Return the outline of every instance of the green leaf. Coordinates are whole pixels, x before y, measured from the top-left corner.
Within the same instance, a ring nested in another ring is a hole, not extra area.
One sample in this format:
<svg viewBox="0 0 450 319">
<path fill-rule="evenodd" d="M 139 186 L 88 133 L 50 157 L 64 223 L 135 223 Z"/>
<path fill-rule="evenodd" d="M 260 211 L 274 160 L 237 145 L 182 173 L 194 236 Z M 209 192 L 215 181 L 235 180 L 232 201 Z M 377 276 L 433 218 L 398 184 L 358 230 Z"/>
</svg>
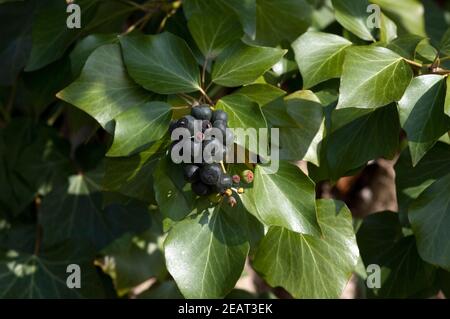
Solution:
<svg viewBox="0 0 450 319">
<path fill-rule="evenodd" d="M 360 38 L 367 41 L 375 41 L 371 31 L 367 25 L 367 21 L 369 17 L 369 13 L 366 11 L 370 3 L 366 0 L 332 0 L 333 8 L 334 6 L 335 12 L 336 20 L 346 29 L 354 34 Z"/>
<path fill-rule="evenodd" d="M 102 251 L 104 255 L 104 265 L 102 265 L 103 270 L 113 278 L 115 288 L 120 297 L 127 293 L 133 288 L 153 277 L 159 277 L 166 274 L 164 256 L 158 244 L 160 233 L 153 230 L 149 230 L 141 234 L 137 235 L 126 234 L 108 246 Z"/>
<path fill-rule="evenodd" d="M 159 208 L 163 217 L 163 226 L 165 230 L 169 229 L 173 223 L 181 220 L 187 216 L 192 210 L 195 195 L 191 191 L 184 179 L 184 175 L 181 166 L 173 164 L 169 156 L 159 161 L 153 173 L 155 195 Z"/>
<path fill-rule="evenodd" d="M 106 155 L 112 157 L 127 156 L 135 154 L 138 151 L 163 137 L 167 132 L 172 114 L 171 107 L 169 104 L 161 102 L 151 102 L 141 106 L 134 107 L 118 115 L 115 120 L 116 121 L 113 144 Z"/>
<path fill-rule="evenodd" d="M 156 165 L 166 150 L 162 147 L 166 140 L 162 140 L 155 143 L 145 151 L 130 157 L 122 158 L 118 157 L 114 158 L 110 157 L 106 159 L 106 169 L 104 178 L 102 182 L 102 186 L 105 190 L 120 193 L 130 197 L 135 198 L 147 203 L 155 203 L 153 188 L 153 180 L 152 176 Z"/>
<path fill-rule="evenodd" d="M 430 263 L 441 267 L 450 271 L 450 247 L 448 244 L 450 241 L 450 208 L 448 196 L 450 192 L 450 174 L 448 174 L 439 179 L 424 191 L 420 195 L 417 199 L 412 202 L 410 208 L 408 216 L 417 240 L 418 248 L 421 257 L 426 261 Z"/>
<path fill-rule="evenodd" d="M 424 11 L 424 7 L 421 1 L 415 0 L 404 0 L 400 1 L 382 0 L 371 0 L 371 2 L 380 6 L 384 14 L 385 14 L 396 23 L 399 30 L 399 34 L 404 34 L 408 33 L 413 34 L 424 37 L 426 36 L 425 28 Z"/>
<path fill-rule="evenodd" d="M 353 44 L 349 41 L 336 35 L 313 31 L 309 31 L 292 43 L 292 47 L 295 53 L 296 60 L 302 75 L 303 83 L 304 88 L 310 88 L 321 82 L 334 78 L 340 77 L 345 54 L 345 49 Z"/>
<path fill-rule="evenodd" d="M 72 29 L 68 28 L 67 23 L 68 14 L 66 13 L 67 3 L 56 0 L 50 0 L 40 4 L 34 21 L 32 36 L 32 50 L 25 69 L 27 71 L 33 71 L 59 59 L 82 31 L 82 28 L 76 28 Z M 97 1 L 87 0 L 80 0 L 76 2 L 80 6 L 83 16 L 83 23 L 91 19 L 97 8 Z"/>
<path fill-rule="evenodd" d="M 449 54 L 450 56 L 450 29 L 449 27 L 441 39 L 440 48 L 440 53 L 448 56 Z"/>
<path fill-rule="evenodd" d="M 0 210 L 16 215 L 22 212 L 26 206 L 30 204 L 38 194 L 43 195 L 47 194 L 52 188 L 64 183 L 67 176 L 72 172 L 69 161 L 70 146 L 59 137 L 57 132 L 52 128 L 40 124 L 36 124 L 33 119 L 22 118 L 11 121 L 8 126 L 0 130 L 0 181 Z"/>
<path fill-rule="evenodd" d="M 71 65 L 72 74 L 75 76 L 79 75 L 91 53 L 95 51 L 99 47 L 108 44 L 114 43 L 118 41 L 117 35 L 113 34 L 92 34 L 79 41 L 69 56 Z"/>
<path fill-rule="evenodd" d="M 311 23 L 312 7 L 304 0 L 279 0 L 275 2 L 270 0 L 256 0 L 256 42 L 265 45 L 274 46 L 279 44 L 283 41 L 292 42 L 301 34 L 307 30 Z"/>
<path fill-rule="evenodd" d="M 404 149 L 395 166 L 397 198 L 400 212 L 406 212 L 411 202 L 416 198 L 435 181 L 450 171 L 450 145 L 438 141 L 427 153 L 415 167 L 412 164 L 411 156 L 408 149 Z"/>
<path fill-rule="evenodd" d="M 318 208 L 318 220 L 323 233 L 323 237 L 314 237 L 293 232 L 281 227 L 271 227 L 259 246 L 254 262 L 254 267 L 272 287 L 280 286 L 286 289 L 296 298 L 339 298 L 357 264 L 359 254 L 355 236 L 353 230 L 351 213 L 345 205 L 341 202 L 330 200 L 319 200 L 317 204 Z"/>
<path fill-rule="evenodd" d="M 64 243 L 54 247 L 47 248 L 38 255 L 22 254 L 16 251 L 12 250 L 0 253 L 0 298 L 11 299 L 9 298 L 46 299 L 63 299 L 86 298 L 105 298 L 103 288 L 96 270 L 93 264 L 93 258 L 84 250 Z M 81 288 L 73 289 L 68 288 L 67 281 L 70 274 L 67 270 L 70 264 L 76 264 L 81 268 L 80 275 Z"/>
<path fill-rule="evenodd" d="M 215 58 L 226 48 L 233 43 L 239 40 L 244 35 L 240 25 L 238 18 L 232 11 L 214 10 L 209 10 L 209 11 L 193 14 L 190 18 L 188 24 L 191 34 L 205 58 L 210 60 Z"/>
<path fill-rule="evenodd" d="M 406 132 L 412 157 L 413 165 L 416 165 L 425 154 L 436 142 L 445 133 L 450 130 L 450 118 L 444 115 L 445 91 L 445 78 L 439 75 L 423 75 L 413 79 L 402 98 L 398 104 L 400 119 L 403 128 Z"/>
<path fill-rule="evenodd" d="M 259 152 L 259 143 L 262 143 L 263 135 L 259 134 L 259 129 L 263 128 L 267 128 L 267 123 L 259 105 L 244 95 L 238 93 L 230 95 L 224 97 L 217 102 L 216 107 L 228 113 L 228 127 L 233 128 L 242 129 L 251 131 L 255 130 L 256 135 L 259 139 L 257 145 L 252 145 L 255 143 L 249 143 L 252 141 L 247 141 L 246 135 L 240 134 L 235 134 L 235 143 L 243 147 L 256 154 Z"/>
<path fill-rule="evenodd" d="M 383 106 L 400 99 L 408 86 L 413 76 L 412 70 L 402 57 L 393 52 L 388 49 L 380 47 L 356 47 L 346 50 L 346 57 L 344 63 L 341 81 L 339 102 L 337 108 L 375 108 Z"/>
<path fill-rule="evenodd" d="M 381 287 L 370 290 L 370 293 L 379 298 L 410 298 L 419 295 L 425 291 L 429 290 L 433 284 L 435 276 L 435 268 L 422 260 L 418 254 L 414 236 L 403 236 L 397 213 L 389 212 L 380 212 L 369 216 L 365 218 L 357 233 L 357 240 L 363 260 L 366 266 L 373 265 L 378 265 L 381 269 Z"/>
<path fill-rule="evenodd" d="M 233 209 L 226 210 L 222 205 L 204 208 L 199 207 L 193 215 L 175 225 L 169 233 L 164 245 L 167 268 L 175 280 L 182 294 L 187 298 L 222 298 L 230 292 L 241 275 L 249 248 L 249 244 L 245 232 L 240 223 L 241 214 L 237 214 Z"/>
<path fill-rule="evenodd" d="M 146 229 L 149 223 L 148 212 L 145 206 L 140 204 L 131 203 L 127 206 L 114 204 L 109 205 L 103 209 L 102 204 L 102 195 L 97 181 L 86 174 L 78 174 L 70 177 L 67 185 L 56 189 L 43 199 L 41 208 L 39 214 L 39 221 L 42 226 L 45 236 L 43 242 L 47 245 L 53 245 L 66 240 L 78 240 L 89 241 L 97 248 L 101 249 L 125 232 L 134 229 L 142 231 Z"/>
<path fill-rule="evenodd" d="M 398 36 L 397 31 L 397 27 L 395 23 L 385 15 L 381 12 L 380 31 L 380 41 L 383 41 L 388 43 L 397 38 Z"/>
<path fill-rule="evenodd" d="M 212 69 L 212 81 L 217 84 L 228 87 L 235 87 L 252 83 L 260 76 L 269 69 L 281 59 L 287 51 L 281 49 L 265 47 L 251 46 L 241 43 L 237 43 L 234 45 L 229 47 L 219 55 Z"/>
<path fill-rule="evenodd" d="M 416 49 L 419 44 L 424 38 L 420 36 L 415 35 L 404 35 L 397 38 L 388 44 L 387 48 L 395 52 L 405 58 L 409 59 L 414 60 L 416 53 Z"/>
<path fill-rule="evenodd" d="M 130 76 L 139 84 L 149 90 L 162 94 L 169 94 L 194 92 L 200 90 L 200 81 L 199 68 L 191 51 L 184 40 L 168 32 L 155 35 L 131 35 L 119 38 L 122 47 L 125 63 Z"/>
<path fill-rule="evenodd" d="M 298 233 L 315 235 L 319 236 L 321 232 L 317 219 L 315 201 L 315 185 L 299 168 L 291 164 L 280 161 L 278 172 L 271 174 L 269 169 L 259 165 L 255 169 L 254 190 L 256 195 L 254 204 L 256 208 L 259 219 L 267 226 L 281 226 Z"/>
<path fill-rule="evenodd" d="M 133 82 L 127 74 L 122 58 L 119 44 L 108 44 L 100 47 L 94 51 L 88 59 L 79 78 L 66 88 L 57 94 L 59 98 L 78 107 L 96 119 L 108 132 L 113 133 L 113 125 L 112 121 L 121 113 L 133 107 L 141 106 L 148 102 L 152 99 L 153 95 L 145 91 Z"/>
<path fill-rule="evenodd" d="M 28 1 L 23 3 L 3 4 L 0 13 L 0 18 L 2 30 L 2 38 L 0 42 L 0 68 L 2 71 L 0 74 L 0 85 L 11 85 L 16 79 L 18 75 L 25 65 L 28 59 L 31 49 L 32 40 L 31 35 L 31 30 L 33 22 L 33 18 L 36 8 L 37 1 Z"/>
<path fill-rule="evenodd" d="M 323 108 L 319 101 L 318 97 L 310 91 L 298 91 L 288 96 L 275 100 L 268 104 L 262 108 L 264 114 L 271 127 L 279 129 L 279 145 L 280 159 L 285 160 L 304 160 L 309 161 L 318 165 L 319 161 L 320 143 L 324 135 L 324 119 Z"/>
<path fill-rule="evenodd" d="M 381 157 L 392 158 L 397 151 L 399 143 L 398 137 L 400 133 L 400 126 L 395 105 L 391 105 L 380 108 L 374 111 L 370 111 L 362 109 L 344 109 L 335 111 L 332 116 L 332 131 L 327 138 L 327 145 L 324 149 L 326 152 L 326 157 L 329 167 L 331 177 L 335 180 L 349 172 L 365 164 L 369 161 Z"/>
<path fill-rule="evenodd" d="M 280 88 L 267 84 L 262 84 L 258 83 L 256 84 L 251 84 L 243 87 L 236 92 L 237 93 L 248 97 L 255 102 L 261 107 L 262 107 L 276 99 L 285 95 L 287 93 Z"/>
</svg>

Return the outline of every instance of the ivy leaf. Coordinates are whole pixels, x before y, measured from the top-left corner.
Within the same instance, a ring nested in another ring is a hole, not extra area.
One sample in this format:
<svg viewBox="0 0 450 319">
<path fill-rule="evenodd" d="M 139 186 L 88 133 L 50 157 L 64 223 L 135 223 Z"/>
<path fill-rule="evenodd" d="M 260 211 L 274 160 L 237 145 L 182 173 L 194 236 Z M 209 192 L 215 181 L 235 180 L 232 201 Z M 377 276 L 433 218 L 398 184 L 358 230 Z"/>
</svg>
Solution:
<svg viewBox="0 0 450 319">
<path fill-rule="evenodd" d="M 74 49 L 71 51 L 69 56 L 70 60 L 72 75 L 75 76 L 79 76 L 79 75 L 91 53 L 95 51 L 99 47 L 108 44 L 114 43 L 118 41 L 117 35 L 113 34 L 92 34 L 87 36 L 78 42 Z"/>
<path fill-rule="evenodd" d="M 440 52 L 445 55 L 450 55 L 450 29 L 449 27 L 441 39 L 440 48 Z"/>
<path fill-rule="evenodd" d="M 116 290 L 120 296 L 125 295 L 130 290 L 140 284 L 152 277 L 160 277 L 166 274 L 165 263 L 163 254 L 158 244 L 159 236 L 162 235 L 153 228 L 138 235 L 126 234 L 106 247 L 102 252 L 105 255 L 104 260 L 103 270 L 110 275 L 113 279 Z"/>
<path fill-rule="evenodd" d="M 368 26 L 367 21 L 370 14 L 366 11 L 370 3 L 366 0 L 332 0 L 333 8 L 334 6 L 335 12 L 336 20 L 345 28 L 360 38 L 367 41 L 375 41 L 371 31 Z"/>
<path fill-rule="evenodd" d="M 334 180 L 359 167 L 365 164 L 370 160 L 381 157 L 391 158 L 395 155 L 399 144 L 398 137 L 400 133 L 400 125 L 395 105 L 391 105 L 372 111 L 364 109 L 344 109 L 335 111 L 332 116 L 331 128 L 332 132 L 326 137 L 326 159 L 330 170 L 330 174 Z"/>
<path fill-rule="evenodd" d="M 33 18 L 35 12 L 37 1 L 26 1 L 28 2 L 9 4 L 3 4 L 0 14 L 0 21 L 2 21 L 2 39 L 0 42 L 0 68 L 2 71 L 0 74 L 0 85 L 11 85 L 16 79 L 18 75 L 25 65 L 28 59 L 31 49 L 32 42 L 31 33 Z"/>
<path fill-rule="evenodd" d="M 66 14 L 67 3 L 55 0 L 49 0 L 39 4 L 33 27 L 32 38 L 32 48 L 30 56 L 25 69 L 27 71 L 33 71 L 41 68 L 46 65 L 59 59 L 73 42 L 82 30 L 78 28 L 70 29 L 67 26 L 67 12 Z M 83 21 L 89 21 L 93 16 L 97 8 L 97 1 L 81 0 L 77 1 L 83 13 Z"/>
<path fill-rule="evenodd" d="M 167 267 L 185 298 L 222 298 L 230 292 L 241 275 L 249 248 L 245 230 L 240 225 L 241 215 L 232 210 L 226 210 L 219 205 L 214 207 L 198 208 L 193 215 L 175 225 L 168 234 L 164 246 Z"/>
<path fill-rule="evenodd" d="M 168 280 L 156 285 L 151 286 L 151 288 L 138 295 L 138 299 L 184 299 L 178 288 L 176 284 L 173 280 Z"/>
<path fill-rule="evenodd" d="M 205 58 L 210 60 L 215 58 L 226 48 L 233 43 L 239 40 L 244 35 L 240 25 L 238 18 L 232 11 L 216 10 L 205 11 L 198 13 L 191 16 L 188 23 L 189 29 L 201 52 L 204 54 Z"/>
<path fill-rule="evenodd" d="M 113 157 L 133 155 L 138 151 L 163 137 L 167 132 L 172 114 L 171 107 L 169 104 L 161 102 L 151 102 L 141 106 L 134 107 L 118 115 L 115 120 L 116 121 L 113 144 L 106 155 Z"/>
<path fill-rule="evenodd" d="M 397 198 L 400 212 L 406 212 L 412 201 L 416 198 L 435 181 L 450 171 L 450 145 L 440 142 L 438 142 L 427 153 L 417 165 L 413 167 L 410 153 L 408 149 L 405 149 L 401 154 L 395 166 Z"/>
<path fill-rule="evenodd" d="M 388 18 L 385 14 L 381 13 L 380 22 L 380 41 L 385 41 L 383 42 L 389 43 L 398 37 L 397 30 L 397 26 L 392 20 Z"/>
<path fill-rule="evenodd" d="M 275 46 L 279 44 L 283 41 L 292 42 L 301 34 L 307 30 L 311 23 L 312 9 L 306 0 L 279 0 L 275 2 L 268 0 L 256 0 L 256 42 L 264 45 Z"/>
<path fill-rule="evenodd" d="M 382 0 L 371 0 L 371 2 L 380 6 L 384 14 L 391 18 L 397 25 L 399 29 L 399 34 L 413 34 L 424 37 L 426 36 L 425 28 L 424 13 L 424 7 L 421 1 L 415 0 L 404 0 L 400 1 Z"/>
<path fill-rule="evenodd" d="M 115 204 L 109 205 L 103 209 L 102 204 L 102 195 L 100 192 L 100 188 L 95 179 L 88 176 L 79 174 L 70 177 L 67 185 L 56 189 L 43 199 L 39 215 L 39 221 L 42 226 L 45 235 L 43 242 L 47 245 L 53 245 L 66 240 L 79 240 L 88 241 L 99 249 L 103 248 L 113 240 L 133 228 L 143 231 L 141 227 L 148 228 L 148 212 L 145 206 L 133 203 L 128 206 L 119 205 Z"/>
<path fill-rule="evenodd" d="M 430 263 L 441 267 L 450 271 L 450 247 L 448 244 L 450 241 L 450 206 L 448 203 L 448 195 L 450 191 L 450 174 L 448 174 L 439 179 L 424 191 L 420 195 L 417 199 L 412 202 L 410 208 L 408 216 L 417 240 L 418 249 L 421 257 L 426 261 Z"/>
<path fill-rule="evenodd" d="M 370 293 L 379 298 L 409 298 L 420 295 L 424 291 L 430 289 L 433 284 L 434 278 L 436 273 L 434 267 L 423 261 L 418 254 L 414 236 L 403 236 L 398 214 L 386 211 L 373 214 L 365 218 L 357 233 L 357 240 L 365 266 L 376 264 L 381 267 L 381 287 L 370 290 Z"/>
<path fill-rule="evenodd" d="M 212 69 L 212 81 L 217 84 L 228 87 L 235 87 L 252 83 L 260 76 L 269 69 L 281 59 L 287 51 L 281 49 L 265 47 L 250 46 L 240 42 L 229 47 L 219 55 Z"/>
<path fill-rule="evenodd" d="M 245 135 L 239 134 L 235 134 L 235 143 L 243 147 L 256 154 L 259 152 L 259 143 L 263 143 L 264 136 L 259 133 L 259 129 L 267 128 L 267 123 L 259 105 L 246 96 L 237 93 L 230 95 L 224 97 L 217 102 L 216 107 L 228 113 L 228 124 L 230 128 L 242 129 L 246 130 L 247 128 L 250 132 L 254 131 L 259 138 L 257 145 L 253 145 L 253 143 L 247 143 L 247 139 Z"/>
<path fill-rule="evenodd" d="M 304 88 L 310 88 L 321 82 L 334 78 L 340 77 L 345 54 L 345 49 L 353 44 L 349 41 L 336 35 L 313 31 L 308 31 L 291 44 L 295 53 L 296 61 L 302 74 L 303 84 Z"/>
<path fill-rule="evenodd" d="M 140 200 L 147 203 L 155 203 L 153 188 L 153 180 L 152 176 L 155 168 L 158 162 L 165 151 L 163 147 L 165 140 L 163 139 L 152 145 L 146 150 L 138 154 L 128 157 L 113 157 L 106 158 L 106 169 L 102 184 L 103 189 L 108 191 L 115 192 Z"/>
<path fill-rule="evenodd" d="M 280 226 L 299 233 L 319 236 L 321 232 L 317 219 L 315 201 L 315 184 L 297 167 L 288 163 L 280 161 L 278 171 L 273 174 L 267 174 L 271 171 L 268 168 L 258 165 L 255 170 L 254 191 L 258 196 L 255 200 L 255 205 L 258 215 L 257 217 L 266 225 L 271 226 Z"/>
<path fill-rule="evenodd" d="M 139 84 L 145 88 L 154 92 L 162 94 L 186 93 L 200 90 L 200 78 L 198 66 L 192 52 L 184 40 L 168 32 L 155 35 L 131 35 L 119 38 L 122 47 L 126 66 L 131 77 Z"/>
<path fill-rule="evenodd" d="M 71 172 L 69 157 L 70 146 L 60 138 L 55 130 L 41 124 L 36 124 L 32 118 L 13 119 L 6 128 L 0 129 L 0 180 L 4 181 L 0 185 L 0 210 L 16 215 L 20 214 L 26 206 L 30 204 L 38 194 L 45 195 L 54 187 L 64 183 L 66 178 Z"/>
<path fill-rule="evenodd" d="M 59 98 L 67 102 L 76 106 L 96 119 L 108 132 L 113 133 L 113 125 L 112 120 L 116 118 L 119 114 L 132 107 L 142 106 L 153 98 L 153 94 L 146 92 L 133 82 L 127 74 L 122 58 L 119 44 L 109 44 L 100 47 L 94 51 L 87 61 L 79 78 L 66 88 L 57 94 Z M 107 68 L 108 72 L 104 72 Z"/>
<path fill-rule="evenodd" d="M 58 299 L 91 298 L 104 298 L 105 296 L 101 282 L 97 272 L 93 264 L 93 258 L 84 250 L 82 253 L 79 248 L 64 243 L 54 247 L 47 248 L 38 255 L 22 254 L 16 251 L 12 250 L 0 253 L 0 298 Z M 70 273 L 67 272 L 67 267 L 72 264 L 77 264 L 81 269 L 80 276 L 81 288 L 73 289 L 68 288 L 66 282 Z"/>
<path fill-rule="evenodd" d="M 194 195 L 185 181 L 182 169 L 171 162 L 170 157 L 165 157 L 164 159 L 160 160 L 153 173 L 155 196 L 160 210 L 163 217 L 163 226 L 165 230 L 169 229 L 172 225 L 172 224 L 181 220 L 187 216 L 192 210 L 194 202 Z"/>
<path fill-rule="evenodd" d="M 357 264 L 359 254 L 355 236 L 353 230 L 351 213 L 345 205 L 341 202 L 330 200 L 319 200 L 317 203 L 319 224 L 323 232 L 323 237 L 315 237 L 296 233 L 281 227 L 271 227 L 259 246 L 254 262 L 254 267 L 272 287 L 280 286 L 286 289 L 296 298 L 336 298 L 340 296 Z"/>
<path fill-rule="evenodd" d="M 287 93 L 280 88 L 267 84 L 255 83 L 257 84 L 251 84 L 243 87 L 236 92 L 237 93 L 246 96 L 255 102 L 261 107 L 262 107 L 276 99 L 283 96 Z"/>
<path fill-rule="evenodd" d="M 419 44 L 424 38 L 413 34 L 409 34 L 407 35 L 403 35 L 395 39 L 388 44 L 387 43 L 387 48 L 395 52 L 405 58 L 409 59 L 414 60 L 416 51 L 416 49 Z"/>
<path fill-rule="evenodd" d="M 403 128 L 406 132 L 412 158 L 413 165 L 416 165 L 429 149 L 435 144 L 438 139 L 450 129 L 450 119 L 444 115 L 445 91 L 445 78 L 438 75 L 423 75 L 413 79 L 402 98 L 398 104 L 400 119 Z"/>
<path fill-rule="evenodd" d="M 337 108 L 375 108 L 387 105 L 392 102 L 400 100 L 409 84 L 413 75 L 412 70 L 402 57 L 386 48 L 378 47 L 356 47 L 346 50 L 346 57 L 344 63 L 341 81 L 339 101 Z"/>
</svg>

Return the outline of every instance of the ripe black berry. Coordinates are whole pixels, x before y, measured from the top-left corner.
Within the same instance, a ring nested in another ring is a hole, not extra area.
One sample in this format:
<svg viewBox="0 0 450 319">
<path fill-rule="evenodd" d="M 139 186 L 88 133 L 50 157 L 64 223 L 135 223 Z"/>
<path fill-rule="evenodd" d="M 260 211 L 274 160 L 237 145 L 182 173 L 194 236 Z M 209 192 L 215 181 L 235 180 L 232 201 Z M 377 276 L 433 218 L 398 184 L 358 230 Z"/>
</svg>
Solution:
<svg viewBox="0 0 450 319">
<path fill-rule="evenodd" d="M 186 164 L 188 165 L 184 166 L 184 176 L 186 181 L 190 183 L 193 183 L 199 181 L 199 167 L 196 165 L 190 164 Z"/>
<path fill-rule="evenodd" d="M 211 121 L 214 122 L 218 120 L 221 120 L 227 122 L 228 120 L 228 118 L 227 113 L 221 110 L 217 110 L 213 112 Z"/>
<path fill-rule="evenodd" d="M 212 117 L 212 111 L 209 105 L 198 105 L 200 106 L 193 107 L 191 113 L 192 116 L 199 120 L 206 120 L 210 121 Z"/>
<path fill-rule="evenodd" d="M 211 190 L 209 186 L 207 185 L 206 185 L 200 181 L 193 183 L 191 187 L 192 187 L 192 191 L 196 194 L 200 196 L 205 196 L 209 194 L 210 194 Z"/>
<path fill-rule="evenodd" d="M 222 194 L 223 193 L 228 189 L 232 187 L 232 179 L 229 175 L 225 175 L 225 174 L 220 177 L 219 182 L 215 185 L 215 189 L 217 192 Z"/>
<path fill-rule="evenodd" d="M 226 135 L 227 127 L 227 123 L 225 121 L 221 120 L 218 120 L 213 122 L 213 127 L 219 129 L 222 133 L 222 135 L 225 139 Z"/>
<path fill-rule="evenodd" d="M 220 179 L 222 174 L 222 170 L 219 164 L 209 164 L 207 165 L 206 165 L 200 169 L 200 178 L 202 182 L 208 185 L 217 185 Z"/>
</svg>

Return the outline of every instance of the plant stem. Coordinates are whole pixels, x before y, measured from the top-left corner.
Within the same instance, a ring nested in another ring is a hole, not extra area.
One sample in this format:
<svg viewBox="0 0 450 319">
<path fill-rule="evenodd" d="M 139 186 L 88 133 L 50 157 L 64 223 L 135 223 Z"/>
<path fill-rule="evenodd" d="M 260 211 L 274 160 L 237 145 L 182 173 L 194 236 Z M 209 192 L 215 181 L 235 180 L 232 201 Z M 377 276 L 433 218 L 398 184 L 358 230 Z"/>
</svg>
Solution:
<svg viewBox="0 0 450 319">
<path fill-rule="evenodd" d="M 225 167 L 223 161 L 220 161 L 220 164 L 222 168 L 224 174 L 228 173 L 227 172 Z"/>
<path fill-rule="evenodd" d="M 417 62 L 404 58 L 403 59 L 404 61 L 413 66 L 418 68 L 422 68 L 423 66 L 423 65 Z"/>
<path fill-rule="evenodd" d="M 206 99 L 208 102 L 209 103 L 212 105 L 214 104 L 213 102 L 206 93 L 203 89 L 204 88 L 201 88 L 199 89 L 202 94 Z"/>
<path fill-rule="evenodd" d="M 205 58 L 202 69 L 201 82 L 201 87 L 204 89 L 206 73 L 206 70 L 208 62 L 208 58 Z M 208 89 L 204 90 L 207 91 L 207 90 Z"/>
</svg>

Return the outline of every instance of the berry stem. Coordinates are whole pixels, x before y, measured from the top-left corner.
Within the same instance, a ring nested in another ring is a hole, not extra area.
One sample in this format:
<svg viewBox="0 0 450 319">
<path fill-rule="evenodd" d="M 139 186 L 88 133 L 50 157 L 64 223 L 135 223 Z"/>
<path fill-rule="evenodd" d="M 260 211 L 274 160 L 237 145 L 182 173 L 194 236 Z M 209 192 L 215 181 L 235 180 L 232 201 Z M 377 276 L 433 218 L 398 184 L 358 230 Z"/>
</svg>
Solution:
<svg viewBox="0 0 450 319">
<path fill-rule="evenodd" d="M 225 167 L 223 161 L 220 161 L 220 164 L 222 168 L 224 174 L 228 173 L 227 172 Z"/>
</svg>

